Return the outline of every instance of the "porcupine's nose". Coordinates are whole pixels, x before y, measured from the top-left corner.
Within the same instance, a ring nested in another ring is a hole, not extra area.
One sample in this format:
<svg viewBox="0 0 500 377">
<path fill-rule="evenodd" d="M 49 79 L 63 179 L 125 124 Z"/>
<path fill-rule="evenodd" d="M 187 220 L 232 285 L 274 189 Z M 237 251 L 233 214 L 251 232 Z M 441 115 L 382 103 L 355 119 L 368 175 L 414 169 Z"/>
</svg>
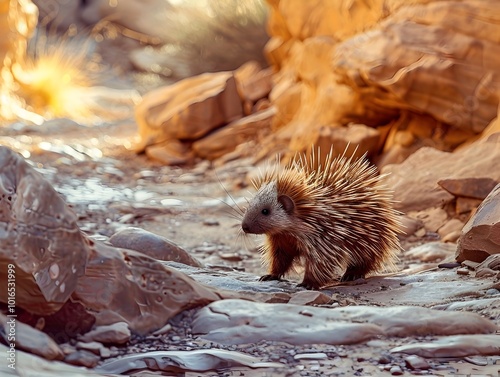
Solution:
<svg viewBox="0 0 500 377">
<path fill-rule="evenodd" d="M 249 225 L 245 223 L 242 223 L 242 229 L 245 233 L 249 233 L 250 229 Z"/>
</svg>

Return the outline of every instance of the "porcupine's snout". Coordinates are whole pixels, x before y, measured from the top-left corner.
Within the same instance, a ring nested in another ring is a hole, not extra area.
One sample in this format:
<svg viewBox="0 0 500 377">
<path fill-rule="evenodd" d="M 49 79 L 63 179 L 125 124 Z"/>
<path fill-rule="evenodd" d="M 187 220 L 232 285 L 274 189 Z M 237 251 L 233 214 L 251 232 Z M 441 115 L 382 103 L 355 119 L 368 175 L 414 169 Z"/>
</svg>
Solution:
<svg viewBox="0 0 500 377">
<path fill-rule="evenodd" d="M 248 233 L 246 234 L 250 233 L 250 227 L 247 223 L 243 222 L 241 226 L 244 233 Z"/>
<path fill-rule="evenodd" d="M 247 211 L 247 212 L 244 217 L 241 224 L 241 227 L 244 233 L 249 234 L 261 234 L 265 233 L 265 231 L 262 227 L 260 223 L 259 218 L 251 211 Z"/>
</svg>

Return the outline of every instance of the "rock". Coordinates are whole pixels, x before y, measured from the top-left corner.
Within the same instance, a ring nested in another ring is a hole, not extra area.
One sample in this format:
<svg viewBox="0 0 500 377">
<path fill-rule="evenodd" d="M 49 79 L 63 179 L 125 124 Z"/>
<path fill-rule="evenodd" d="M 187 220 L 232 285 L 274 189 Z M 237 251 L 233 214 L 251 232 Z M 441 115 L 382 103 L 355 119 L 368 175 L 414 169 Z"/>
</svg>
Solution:
<svg viewBox="0 0 500 377">
<path fill-rule="evenodd" d="M 301 291 L 294 294 L 292 296 L 290 299 L 289 304 L 300 305 L 317 305 L 326 304 L 333 300 L 331 297 L 321 292 L 315 291 L 311 291 Z"/>
<path fill-rule="evenodd" d="M 500 276 L 500 253 L 496 254 L 493 254 L 487 257 L 484 261 L 477 265 L 475 269 L 476 271 L 476 276 L 479 277 L 495 276 L 498 277 Z"/>
<path fill-rule="evenodd" d="M 460 233 L 464 225 L 464 223 L 458 219 L 452 219 L 448 221 L 448 222 L 438 229 L 438 233 L 442 239 L 443 239 L 452 233 L 455 234 Z"/>
<path fill-rule="evenodd" d="M 138 369 L 150 369 L 178 373 L 180 370 L 188 372 L 198 372 L 211 371 L 235 367 L 248 366 L 252 368 L 281 368 L 286 366 L 284 364 L 273 362 L 260 362 L 257 358 L 239 352 L 214 349 L 202 349 L 204 350 L 182 351 L 157 351 L 149 352 L 133 355 L 127 355 L 121 358 L 105 362 L 95 369 L 97 371 L 101 373 L 112 374 L 121 374 L 128 371 Z"/>
<path fill-rule="evenodd" d="M 18 318 L 22 321 L 32 326 L 42 323 L 44 325 L 38 328 L 42 330 L 59 344 L 69 341 L 79 335 L 87 332 L 92 328 L 96 321 L 94 315 L 86 311 L 84 306 L 79 303 L 68 300 L 59 311 L 53 314 L 41 316 L 31 314 L 27 312 L 19 314 Z"/>
<path fill-rule="evenodd" d="M 480 205 L 475 215 L 471 217 L 462 230 L 462 234 L 459 239 L 456 257 L 457 261 L 461 262 L 467 259 L 477 262 L 481 262 L 486 259 L 489 255 L 499 253 L 500 243 L 500 184 L 498 184 Z"/>
<path fill-rule="evenodd" d="M 375 324 L 383 328 L 387 336 L 398 336 L 398 337 L 434 335 L 477 334 L 488 334 L 496 331 L 496 326 L 493 322 L 473 313 L 464 313 L 456 312 L 444 314 L 439 311 L 421 307 L 403 306 L 397 306 L 384 308 L 378 307 L 356 307 L 352 306 L 331 309 L 333 312 L 338 313 L 340 318 L 355 322 L 367 322 Z"/>
<path fill-rule="evenodd" d="M 500 298 L 483 298 L 479 299 L 464 301 L 460 301 L 443 304 L 434 306 L 433 309 L 445 310 L 468 311 L 470 312 L 473 311 L 485 313 L 487 311 L 492 310 L 491 314 L 498 313 L 500 314 Z"/>
<path fill-rule="evenodd" d="M 196 267 L 201 267 L 202 265 L 196 258 L 192 256 L 185 250 L 181 248 L 173 242 L 163 237 L 139 228 L 130 227 L 121 230 L 110 237 L 109 242 L 115 247 L 133 250 L 137 251 L 156 259 L 166 261 L 172 261 Z"/>
<path fill-rule="evenodd" d="M 185 265 L 172 262 L 168 262 L 166 265 L 172 268 L 188 275 L 199 283 L 213 287 L 217 289 L 217 294 L 223 297 L 229 297 L 234 298 L 235 296 L 239 298 L 244 297 L 251 300 L 282 302 L 287 302 L 291 299 L 291 294 L 299 290 L 296 283 L 284 281 L 278 281 L 267 284 L 263 284 L 259 281 L 259 277 L 253 274 L 246 273 L 239 271 L 218 271 L 215 274 L 213 269 L 203 268 L 196 268 Z"/>
<path fill-rule="evenodd" d="M 60 376 L 83 377 L 106 377 L 110 374 L 101 374 L 70 365 L 63 362 L 45 360 L 45 359 L 16 349 L 15 354 L 15 370 L 12 369 L 7 362 L 0 363 L 0 372 L 2 376 L 26 376 L 47 377 Z M 2 344 L 0 344 L 0 353 L 9 355 L 8 348 Z"/>
<path fill-rule="evenodd" d="M 82 342 L 80 341 L 76 343 L 76 348 L 86 350 L 98 355 L 100 354 L 100 350 L 104 347 L 102 343 L 94 341 L 86 342 Z"/>
<path fill-rule="evenodd" d="M 205 135 L 214 129 L 240 118 L 242 114 L 242 105 L 236 89 L 234 77 L 232 72 L 221 72 L 217 73 L 207 73 L 180 81 L 170 86 L 162 87 L 147 93 L 136 107 L 136 118 L 138 125 L 142 149 L 150 145 L 173 139 L 186 140 L 195 140 Z"/>
<path fill-rule="evenodd" d="M 448 153 L 425 147 L 420 149 L 399 165 L 389 165 L 382 168 L 382 173 L 390 173 L 386 183 L 394 189 L 395 206 L 403 212 L 418 211 L 433 207 L 440 207 L 450 202 L 454 199 L 453 195 L 439 187 L 436 183 L 445 177 L 449 179 L 482 178 L 489 178 L 496 181 L 500 181 L 500 171 L 496 167 L 496 160 L 500 158 L 500 141 L 490 140 L 484 140 L 472 144 L 453 153 Z"/>
<path fill-rule="evenodd" d="M 466 214 L 472 211 L 475 211 L 480 204 L 481 204 L 482 200 L 469 198 L 459 197 L 456 200 L 456 213 L 457 215 L 461 215 Z"/>
<path fill-rule="evenodd" d="M 329 151 L 332 145 L 335 147 L 334 152 L 334 157 L 341 155 L 345 152 L 345 155 L 349 157 L 361 158 L 365 153 L 368 157 L 372 157 L 378 152 L 380 140 L 380 132 L 373 128 L 360 124 L 350 124 L 346 127 L 322 127 L 319 129 L 317 139 L 312 143 L 326 153 Z"/>
<path fill-rule="evenodd" d="M 397 347 L 391 349 L 391 353 L 404 353 L 413 354 L 424 357 L 432 358 L 459 357 L 479 355 L 498 355 L 499 340 L 497 335 L 461 335 L 455 336 L 443 337 L 431 342 L 415 343 Z"/>
<path fill-rule="evenodd" d="M 130 339 L 131 333 L 127 323 L 123 322 L 117 322 L 111 325 L 101 326 L 97 326 L 96 328 L 80 337 L 80 340 L 84 342 L 98 342 L 108 344 L 122 344 L 127 343 Z"/>
<path fill-rule="evenodd" d="M 116 248 L 84 237 L 76 225 L 76 216 L 51 186 L 20 157 L 4 147 L 0 147 L 0 190 L 4 190 L 0 197 L 0 227 L 6 236 L 0 239 L 0 264 L 7 270 L 7 265 L 13 264 L 11 275 L 15 277 L 16 291 L 16 305 L 42 317 L 48 326 L 50 315 L 62 307 L 69 298 L 79 303 L 68 307 L 54 318 L 68 320 L 65 324 L 58 323 L 57 339 L 64 341 L 93 325 L 94 317 L 83 310 L 83 307 L 97 317 L 97 324 L 108 324 L 123 321 L 127 322 L 131 330 L 142 333 L 161 328 L 171 317 L 188 308 L 205 304 L 220 298 L 213 291 L 198 284 L 190 278 L 163 265 L 158 261 L 135 251 Z M 7 290 L 1 290 L 0 298 L 7 303 Z M 60 332 L 61 327 L 72 333 Z M 80 321 L 77 326 L 73 323 L 76 319 Z M 0 275 L 7 279 L 8 274 Z"/>
<path fill-rule="evenodd" d="M 148 157 L 159 161 L 166 165 L 172 166 L 173 165 L 184 165 L 192 163 L 194 159 L 194 155 L 190 148 L 188 144 L 183 142 L 176 139 L 171 139 L 160 143 L 148 146 L 146 148 L 145 152 Z"/>
<path fill-rule="evenodd" d="M 400 237 L 404 237 L 402 238 L 408 237 L 415 234 L 419 229 L 423 228 L 424 224 L 423 224 L 422 220 L 412 217 L 403 215 L 400 218 L 402 225 L 402 233 Z"/>
<path fill-rule="evenodd" d="M 421 357 L 414 355 L 410 355 L 410 356 L 404 358 L 405 363 L 410 369 L 415 370 L 425 370 L 430 369 L 430 365 L 429 364 L 426 360 Z"/>
<path fill-rule="evenodd" d="M 408 212 L 408 215 L 422 222 L 426 231 L 430 232 L 435 233 L 441 228 L 448 222 L 448 213 L 443 209 L 439 207 L 431 207 L 415 212 Z"/>
<path fill-rule="evenodd" d="M 223 344 L 234 344 L 257 343 L 262 340 L 275 341 L 283 341 L 293 345 L 316 343 L 333 344 L 354 344 L 367 341 L 383 334 L 383 329 L 375 325 L 332 321 L 327 314 L 331 309 L 327 309 L 287 304 L 272 304 L 256 303 L 240 300 L 222 300 L 220 305 L 206 307 L 201 309 L 195 317 L 193 324 L 193 333 L 205 339 Z"/>
<path fill-rule="evenodd" d="M 79 277 L 84 271 L 89 248 L 77 225 L 77 217 L 51 185 L 19 155 L 7 148 L 0 146 L 0 235 L 0 270 L 7 272 L 8 266 L 12 265 L 12 277 L 15 281 L 15 304 L 31 313 L 43 315 L 51 314 L 59 310 L 74 291 Z M 7 303 L 7 289 L 1 289 L 0 294 L 0 301 Z M 1 273 L 0 282 L 6 288 L 8 273 Z"/>
<path fill-rule="evenodd" d="M 495 36 L 498 32 L 498 22 L 486 16 L 494 10 L 500 10 L 498 2 L 492 1 L 483 2 L 479 6 L 475 1 L 451 2 L 425 2 L 403 6 L 393 12 L 374 28 L 341 43 L 335 50 L 334 66 L 344 71 L 348 81 L 361 90 L 373 89 L 364 99 L 380 105 L 415 109 L 420 112 L 432 115 L 435 119 L 459 129 L 480 133 L 497 114 L 499 81 L 484 77 L 494 77 L 498 72 L 498 66 L 500 49 Z"/>
<path fill-rule="evenodd" d="M 98 325 L 106 325 L 121 321 L 126 322 L 131 330 L 140 334 L 148 333 L 164 326 L 169 319 L 186 309 L 204 305 L 220 298 L 212 289 L 203 286 L 184 274 L 164 265 L 158 261 L 141 253 L 132 250 L 120 249 L 97 242 L 92 242 L 91 249 L 84 276 L 80 277 L 72 298 L 80 302 L 95 314 Z"/>
<path fill-rule="evenodd" d="M 490 178 L 466 178 L 464 179 L 446 179 L 438 181 L 437 184 L 450 193 L 455 196 L 465 197 L 470 198 L 484 200 L 499 182 Z"/>
<path fill-rule="evenodd" d="M 405 252 L 405 257 L 413 259 L 417 259 L 423 262 L 436 262 L 444 260 L 448 257 L 453 256 L 456 249 L 456 245 L 448 243 L 438 242 L 431 242 L 414 247 L 409 250 Z"/>
<path fill-rule="evenodd" d="M 453 231 L 442 236 L 442 242 L 449 243 L 456 243 L 459 237 L 460 237 L 461 232 L 460 230 L 457 230 Z"/>
<path fill-rule="evenodd" d="M 8 317 L 0 313 L 0 324 L 2 336 L 5 342 L 10 345 L 12 342 L 10 335 L 14 336 L 15 340 L 15 348 L 39 355 L 48 360 L 60 360 L 64 359 L 64 354 L 60 347 L 56 344 L 54 340 L 44 333 L 25 324 L 19 321 L 14 317 Z"/>
<path fill-rule="evenodd" d="M 499 82 L 496 78 L 499 72 L 496 52 L 500 50 L 497 43 L 498 25 L 497 20 L 485 16 L 498 7 L 494 0 L 483 2 L 479 8 L 474 0 L 435 2 L 416 0 L 411 2 L 374 0 L 369 4 L 360 0 L 344 0 L 327 3 L 315 0 L 305 3 L 281 0 L 271 2 L 269 22 L 270 39 L 264 51 L 275 70 L 275 84 L 270 95 L 271 102 L 278 111 L 273 126 L 278 131 L 263 142 L 270 154 L 284 146 L 293 152 L 304 150 L 311 144 L 326 139 L 318 137 L 319 129 L 343 128 L 351 122 L 362 122 L 380 134 L 377 152 L 383 149 L 385 157 L 377 162 L 378 166 L 401 162 L 421 146 L 431 146 L 449 152 L 487 129 L 489 134 L 500 128 L 488 125 L 497 114 Z M 488 64 L 484 65 L 484 58 L 491 59 Z M 330 100 L 333 96 L 336 100 L 333 107 Z"/>
<path fill-rule="evenodd" d="M 392 375 L 397 375 L 395 376 L 403 375 L 404 373 L 400 366 L 392 366 L 389 370 L 389 371 L 391 374 Z"/>
<path fill-rule="evenodd" d="M 243 102 L 247 102 L 254 103 L 258 100 L 268 96 L 272 88 L 272 81 L 273 69 L 271 68 L 261 69 L 260 65 L 254 60 L 243 65 L 234 72 L 239 95 Z"/>
<path fill-rule="evenodd" d="M 275 109 L 271 107 L 269 108 L 232 122 L 225 126 L 194 142 L 192 145 L 193 150 L 197 156 L 210 160 L 216 159 L 234 150 L 239 145 L 251 140 L 257 141 L 269 134 L 272 120 L 275 115 Z"/>
<path fill-rule="evenodd" d="M 328 357 L 325 353 L 321 352 L 316 352 L 318 353 L 306 353 L 298 354 L 294 355 L 294 360 L 323 360 L 328 358 Z"/>
<path fill-rule="evenodd" d="M 281 341 L 296 345 L 311 343 L 340 344 L 354 344 L 381 336 L 402 337 L 430 335 L 448 335 L 470 333 L 494 333 L 497 327 L 494 323 L 474 313 L 444 312 L 420 307 L 400 306 L 384 308 L 380 307 L 354 306 L 329 309 L 288 304 L 269 304 L 238 300 L 222 300 L 208 305 L 197 313 L 193 322 L 193 332 L 205 339 L 225 344 L 256 343 L 263 339 Z"/>
<path fill-rule="evenodd" d="M 89 368 L 93 368 L 97 365 L 100 360 L 100 357 L 91 352 L 83 350 L 79 350 L 66 356 L 64 360 L 66 363 L 77 366 L 83 366 Z"/>
</svg>

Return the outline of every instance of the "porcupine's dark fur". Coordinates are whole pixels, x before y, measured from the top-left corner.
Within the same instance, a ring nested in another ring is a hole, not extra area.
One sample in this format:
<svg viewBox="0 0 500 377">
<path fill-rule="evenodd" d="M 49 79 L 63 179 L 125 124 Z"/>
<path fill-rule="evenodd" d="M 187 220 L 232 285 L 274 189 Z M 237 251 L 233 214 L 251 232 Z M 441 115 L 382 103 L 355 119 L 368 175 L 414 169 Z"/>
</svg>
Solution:
<svg viewBox="0 0 500 377">
<path fill-rule="evenodd" d="M 253 185 L 259 190 L 250 201 L 242 222 L 242 229 L 245 233 L 266 235 L 266 242 L 261 247 L 264 262 L 269 266 L 268 275 L 261 276 L 261 280 L 279 280 L 302 260 L 305 269 L 303 281 L 300 285 L 309 288 L 319 288 L 335 281 L 342 275 L 341 281 L 355 280 L 375 271 L 394 269 L 394 261 L 400 248 L 397 234 L 400 230 L 399 213 L 393 209 L 392 193 L 383 183 L 375 168 L 364 158 L 354 160 L 343 155 L 335 158 L 329 153 L 323 165 L 319 163 L 319 154 L 309 162 L 303 157 L 295 158 L 283 171 L 275 170 L 262 175 Z"/>
</svg>

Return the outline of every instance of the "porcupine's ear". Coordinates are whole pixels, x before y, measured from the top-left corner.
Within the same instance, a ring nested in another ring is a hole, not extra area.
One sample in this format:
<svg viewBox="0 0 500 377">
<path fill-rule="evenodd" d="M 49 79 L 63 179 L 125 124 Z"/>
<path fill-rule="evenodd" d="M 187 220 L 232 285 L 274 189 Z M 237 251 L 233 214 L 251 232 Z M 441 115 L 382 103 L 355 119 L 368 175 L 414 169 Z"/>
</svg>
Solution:
<svg viewBox="0 0 500 377">
<path fill-rule="evenodd" d="M 286 213 L 291 214 L 293 211 L 295 207 L 295 205 L 293 201 L 289 196 L 285 195 L 282 195 L 278 196 L 278 201 L 283 207 Z"/>
</svg>

